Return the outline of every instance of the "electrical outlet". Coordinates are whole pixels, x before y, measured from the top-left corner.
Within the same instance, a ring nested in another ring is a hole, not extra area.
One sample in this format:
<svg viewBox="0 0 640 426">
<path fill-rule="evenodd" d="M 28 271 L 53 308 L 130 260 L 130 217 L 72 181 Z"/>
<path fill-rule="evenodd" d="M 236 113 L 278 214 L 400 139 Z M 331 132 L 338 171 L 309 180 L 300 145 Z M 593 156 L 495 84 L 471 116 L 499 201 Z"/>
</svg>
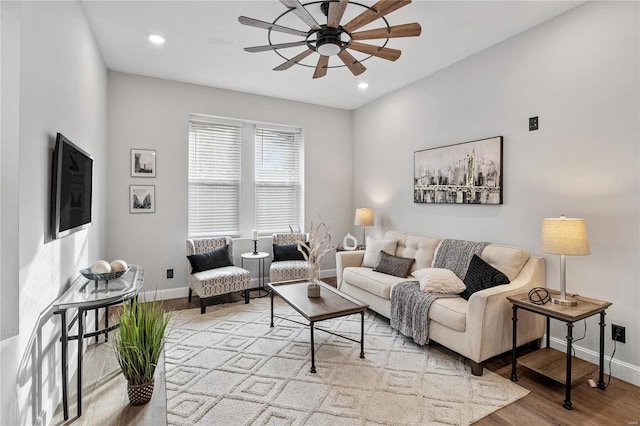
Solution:
<svg viewBox="0 0 640 426">
<path fill-rule="evenodd" d="M 533 131 L 538 130 L 539 121 L 538 116 L 534 117 L 530 117 L 529 120 L 529 131 Z"/>
<path fill-rule="evenodd" d="M 626 343 L 626 338 L 625 327 L 619 325 L 613 324 L 611 325 L 612 329 L 612 340 L 614 340 L 622 343 Z"/>
<path fill-rule="evenodd" d="M 167 269 L 166 271 L 166 275 L 167 279 L 172 279 L 174 276 L 174 270 L 172 269 Z"/>
</svg>

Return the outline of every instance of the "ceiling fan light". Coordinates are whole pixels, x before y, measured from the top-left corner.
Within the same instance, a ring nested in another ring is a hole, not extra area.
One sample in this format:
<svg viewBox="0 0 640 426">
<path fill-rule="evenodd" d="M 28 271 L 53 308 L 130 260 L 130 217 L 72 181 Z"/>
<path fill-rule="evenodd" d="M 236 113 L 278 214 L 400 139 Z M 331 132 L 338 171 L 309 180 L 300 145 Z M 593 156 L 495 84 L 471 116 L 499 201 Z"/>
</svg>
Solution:
<svg viewBox="0 0 640 426">
<path fill-rule="evenodd" d="M 163 44 L 165 43 L 165 39 L 162 35 L 152 33 L 147 35 L 148 39 L 155 44 Z"/>
<path fill-rule="evenodd" d="M 316 51 L 320 54 L 324 56 L 330 56 L 337 55 L 341 51 L 341 47 L 339 43 L 337 43 L 330 38 L 326 39 L 321 39 L 317 41 L 316 47 Z"/>
</svg>

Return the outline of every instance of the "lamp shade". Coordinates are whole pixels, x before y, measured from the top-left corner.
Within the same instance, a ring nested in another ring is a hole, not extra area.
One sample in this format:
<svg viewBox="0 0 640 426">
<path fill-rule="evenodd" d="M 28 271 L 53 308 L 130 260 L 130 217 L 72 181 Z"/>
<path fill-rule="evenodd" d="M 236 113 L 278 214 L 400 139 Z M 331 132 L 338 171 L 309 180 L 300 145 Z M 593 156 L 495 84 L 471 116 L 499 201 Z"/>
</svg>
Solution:
<svg viewBox="0 0 640 426">
<path fill-rule="evenodd" d="M 355 220 L 354 225 L 363 226 L 373 226 L 374 222 L 373 209 L 369 208 L 357 208 L 355 214 Z"/>
<path fill-rule="evenodd" d="M 542 251 L 553 254 L 568 255 L 586 255 L 590 254 L 590 248 L 584 219 L 572 218 L 567 218 L 563 215 L 559 218 L 547 218 L 543 219 L 542 228 Z"/>
</svg>

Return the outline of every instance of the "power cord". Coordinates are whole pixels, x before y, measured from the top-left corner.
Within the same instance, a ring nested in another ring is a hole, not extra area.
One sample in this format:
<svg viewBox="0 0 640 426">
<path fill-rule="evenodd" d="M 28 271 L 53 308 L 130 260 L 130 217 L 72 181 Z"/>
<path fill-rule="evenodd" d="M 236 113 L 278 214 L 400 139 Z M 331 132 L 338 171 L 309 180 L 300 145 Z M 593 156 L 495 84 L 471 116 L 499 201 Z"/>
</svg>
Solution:
<svg viewBox="0 0 640 426">
<path fill-rule="evenodd" d="M 617 347 L 617 338 L 620 337 L 621 333 L 620 331 L 617 331 L 615 336 L 614 334 L 614 348 L 608 363 L 609 369 L 609 373 L 607 383 L 604 387 L 605 390 L 609 385 L 611 380 L 612 371 L 611 366 Z M 593 373 L 592 372 L 591 377 L 595 382 L 595 377 L 593 377 Z"/>
<path fill-rule="evenodd" d="M 587 326 L 586 319 L 583 319 L 584 328 L 584 332 L 583 336 L 577 339 L 575 339 L 572 341 L 572 356 L 575 356 L 575 348 L 573 345 L 574 344 L 579 341 L 584 339 L 586 337 L 587 331 Z"/>
</svg>

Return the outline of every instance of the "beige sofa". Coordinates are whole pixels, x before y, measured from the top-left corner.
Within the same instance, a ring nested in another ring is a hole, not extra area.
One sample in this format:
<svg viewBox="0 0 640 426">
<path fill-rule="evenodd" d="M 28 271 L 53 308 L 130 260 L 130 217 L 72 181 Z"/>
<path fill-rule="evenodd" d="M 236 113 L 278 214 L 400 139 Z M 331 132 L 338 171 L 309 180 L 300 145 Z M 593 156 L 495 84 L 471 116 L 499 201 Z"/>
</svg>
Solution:
<svg viewBox="0 0 640 426">
<path fill-rule="evenodd" d="M 484 361 L 496 355 L 506 352 L 512 348 L 512 308 L 506 297 L 517 293 L 528 292 L 532 287 L 545 287 L 545 267 L 543 258 L 529 255 L 527 251 L 517 248 L 490 244 L 481 252 L 481 258 L 508 277 L 511 283 L 475 292 L 467 301 L 460 297 L 437 299 L 431 306 L 430 312 L 429 339 L 434 341 L 470 359 L 473 374 L 482 375 Z M 373 268 L 362 266 L 365 250 L 336 252 L 337 283 L 340 290 L 368 304 L 371 310 L 390 318 L 390 298 L 393 287 L 398 283 L 416 279 L 411 276 L 402 278 L 373 271 Z M 431 266 L 441 239 L 388 231 L 384 238 L 398 240 L 395 256 L 415 258 L 411 271 Z M 521 310 L 518 316 L 517 346 L 540 339 L 544 333 L 544 317 Z"/>
</svg>

